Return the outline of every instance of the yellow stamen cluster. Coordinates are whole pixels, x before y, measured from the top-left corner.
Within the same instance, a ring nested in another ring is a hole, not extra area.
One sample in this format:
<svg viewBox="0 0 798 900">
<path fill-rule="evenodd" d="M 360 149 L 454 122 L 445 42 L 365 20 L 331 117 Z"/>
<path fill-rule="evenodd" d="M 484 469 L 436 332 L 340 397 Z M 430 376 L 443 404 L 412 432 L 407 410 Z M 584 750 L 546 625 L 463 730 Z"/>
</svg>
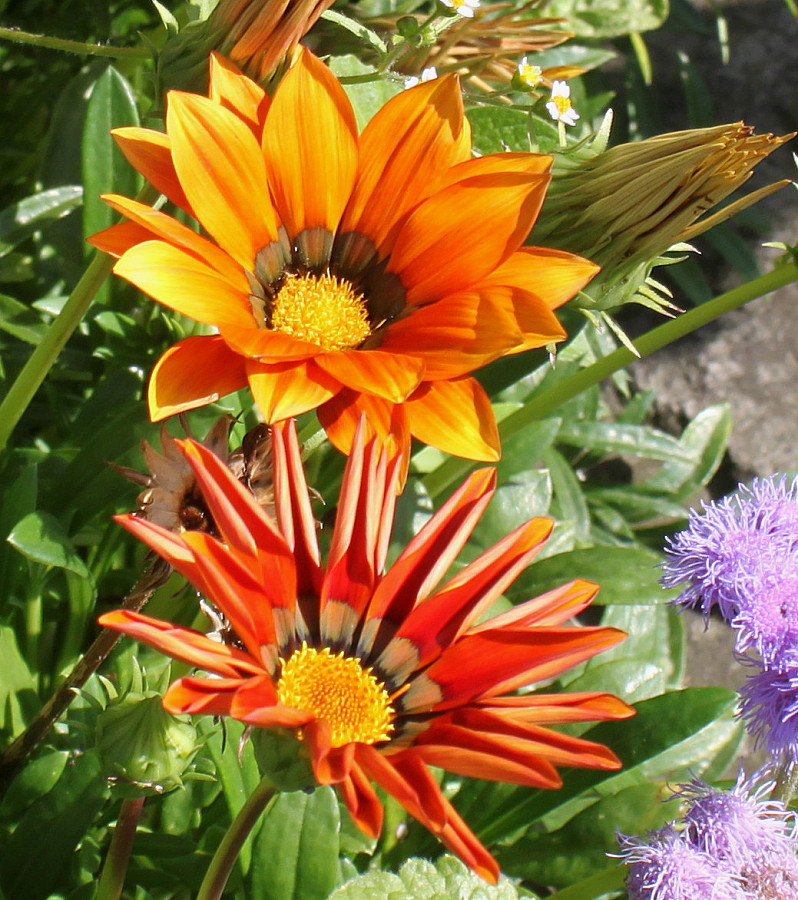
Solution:
<svg viewBox="0 0 798 900">
<path fill-rule="evenodd" d="M 296 275 L 288 274 L 274 301 L 271 318 L 272 329 L 318 345 L 325 350 L 342 350 L 355 348 L 370 335 L 370 327 L 364 298 L 354 290 L 350 282 L 331 275 Z"/>
<path fill-rule="evenodd" d="M 359 659 L 345 656 L 342 652 L 334 655 L 328 647 L 317 650 L 304 644 L 286 660 L 281 660 L 282 672 L 277 687 L 278 700 L 286 706 L 312 713 L 316 718 L 328 722 L 331 727 L 331 747 L 339 747 L 351 742 L 372 744 L 387 739 L 394 727 L 392 723 L 395 714 L 384 686 L 372 673 L 371 668 L 364 668 Z"/>
</svg>

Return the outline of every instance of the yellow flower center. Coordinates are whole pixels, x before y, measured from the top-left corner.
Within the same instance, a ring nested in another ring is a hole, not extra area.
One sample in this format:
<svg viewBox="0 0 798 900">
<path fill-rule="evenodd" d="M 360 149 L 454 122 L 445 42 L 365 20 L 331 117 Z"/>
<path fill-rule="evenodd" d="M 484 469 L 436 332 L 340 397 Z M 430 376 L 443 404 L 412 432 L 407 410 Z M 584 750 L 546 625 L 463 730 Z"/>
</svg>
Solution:
<svg viewBox="0 0 798 900">
<path fill-rule="evenodd" d="M 384 686 L 372 673 L 371 669 L 364 669 L 359 659 L 344 656 L 343 652 L 334 655 L 328 647 L 317 651 L 304 644 L 286 660 L 281 660 L 282 672 L 277 687 L 278 700 L 284 705 L 311 713 L 317 718 L 327 721 L 331 727 L 331 747 L 339 747 L 351 742 L 374 743 L 387 739 L 394 727 L 392 723 L 395 714 Z"/>
<path fill-rule="evenodd" d="M 559 95 L 556 95 L 551 98 L 558 110 L 560 114 L 567 112 L 572 106 L 570 98 Z"/>
<path fill-rule="evenodd" d="M 350 282 L 331 275 L 300 275 L 288 274 L 274 301 L 271 317 L 271 329 L 317 344 L 325 350 L 341 350 L 355 348 L 370 335 L 369 320 L 364 298 L 354 290 Z"/>
</svg>

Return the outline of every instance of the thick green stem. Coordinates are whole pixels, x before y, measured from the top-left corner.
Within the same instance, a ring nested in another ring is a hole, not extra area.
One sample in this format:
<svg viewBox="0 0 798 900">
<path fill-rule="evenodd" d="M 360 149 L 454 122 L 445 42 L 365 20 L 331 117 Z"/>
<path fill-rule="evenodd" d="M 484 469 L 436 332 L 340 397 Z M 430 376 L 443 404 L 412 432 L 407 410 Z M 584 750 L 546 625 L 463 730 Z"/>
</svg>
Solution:
<svg viewBox="0 0 798 900">
<path fill-rule="evenodd" d="M 123 801 L 97 888 L 96 900 L 118 900 L 122 893 L 139 820 L 143 810 L 145 798 L 141 797 Z"/>
<path fill-rule="evenodd" d="M 124 58 L 147 59 L 152 56 L 151 52 L 144 48 L 124 48 L 93 44 L 24 32 L 17 29 L 0 26 L 0 38 L 18 43 L 79 54 L 117 59 Z"/>
<path fill-rule="evenodd" d="M 275 788 L 268 779 L 264 778 L 246 802 L 232 823 L 216 851 L 197 895 L 197 900 L 220 900 L 240 850 L 261 814 L 275 795 Z"/>
<path fill-rule="evenodd" d="M 798 280 L 798 266 L 794 263 L 788 263 L 719 296 L 646 333 L 634 342 L 641 358 L 647 356 L 732 310 L 788 284 Z M 551 388 L 544 390 L 502 421 L 499 426 L 502 440 L 506 440 L 530 424 L 549 415 L 567 401 L 635 361 L 637 357 L 625 347 L 621 347 Z M 473 465 L 472 461 L 452 457 L 425 478 L 424 483 L 431 497 L 436 497 L 470 470 Z"/>
</svg>

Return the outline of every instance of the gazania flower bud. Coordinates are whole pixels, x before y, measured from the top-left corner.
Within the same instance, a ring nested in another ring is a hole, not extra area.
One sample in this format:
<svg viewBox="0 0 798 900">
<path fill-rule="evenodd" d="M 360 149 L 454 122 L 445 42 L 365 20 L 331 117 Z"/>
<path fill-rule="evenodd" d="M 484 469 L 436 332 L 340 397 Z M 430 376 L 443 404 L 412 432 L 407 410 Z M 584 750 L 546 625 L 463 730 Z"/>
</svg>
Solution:
<svg viewBox="0 0 798 900">
<path fill-rule="evenodd" d="M 590 284 L 588 306 L 606 310 L 632 300 L 664 252 L 686 242 L 790 182 L 786 179 L 759 189 L 707 216 L 703 215 L 748 181 L 756 164 L 793 136 L 756 135 L 753 129 L 742 122 L 665 134 L 604 150 L 600 141 L 598 152 L 582 146 L 577 154 L 555 163 L 554 178 L 533 235 L 535 243 L 582 254 L 602 266 L 602 273 Z"/>
<path fill-rule="evenodd" d="M 131 693 L 118 701 L 110 704 L 98 717 L 96 728 L 96 744 L 106 776 L 119 789 L 119 793 L 128 798 L 166 793 L 182 785 L 182 778 L 200 746 L 194 726 L 166 712 L 161 704 L 161 696 L 154 691 L 141 694 Z"/>
</svg>

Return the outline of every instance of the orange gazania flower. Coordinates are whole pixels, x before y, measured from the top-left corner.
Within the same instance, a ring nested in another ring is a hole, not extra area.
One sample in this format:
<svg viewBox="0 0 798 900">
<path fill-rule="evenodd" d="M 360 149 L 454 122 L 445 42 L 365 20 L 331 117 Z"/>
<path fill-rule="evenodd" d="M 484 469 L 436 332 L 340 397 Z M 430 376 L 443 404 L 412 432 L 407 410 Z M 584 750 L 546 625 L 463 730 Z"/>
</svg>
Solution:
<svg viewBox="0 0 798 900">
<path fill-rule="evenodd" d="M 441 588 L 435 587 L 456 558 L 494 492 L 495 471 L 477 470 L 428 522 L 385 574 L 400 463 L 372 440 L 365 448 L 361 428 L 348 460 L 326 567 L 322 564 L 294 426 L 285 422 L 273 428 L 276 522 L 268 517 L 217 457 L 195 442 L 179 442 L 194 471 L 221 538 L 189 530 L 178 535 L 140 518 L 121 516 L 118 520 L 192 582 L 224 615 L 237 639 L 223 645 L 198 632 L 122 610 L 101 616 L 100 623 L 132 636 L 173 657 L 212 674 L 183 677 L 169 687 L 163 703 L 170 712 L 228 715 L 254 726 L 294 729 L 306 746 L 317 783 L 336 785 L 355 822 L 369 836 L 380 834 L 383 812 L 372 782 L 384 789 L 478 873 L 495 882 L 499 867 L 449 803 L 426 765 L 438 766 L 458 774 L 546 789 L 562 785 L 555 765 L 618 769 L 621 763 L 607 747 L 548 729 L 554 723 L 625 718 L 633 713 L 626 704 L 609 694 L 512 694 L 517 688 L 550 678 L 616 644 L 624 633 L 605 627 L 563 627 L 564 622 L 587 607 L 598 587 L 577 580 L 480 624 L 474 624 L 527 565 L 552 529 L 550 519 L 532 519 L 464 568 Z"/>
<path fill-rule="evenodd" d="M 122 196 L 105 195 L 106 201 L 131 220 L 94 236 L 93 244 L 120 257 L 114 271 L 168 307 L 218 329 L 219 334 L 190 337 L 171 347 L 156 364 L 148 390 L 152 419 L 201 406 L 248 384 L 265 420 L 271 423 L 315 409 L 332 442 L 348 454 L 358 421 L 365 414 L 371 434 L 392 439 L 406 457 L 411 434 L 449 453 L 485 461 L 499 458 L 498 436 L 488 397 L 468 373 L 501 356 L 563 339 L 565 333 L 551 310 L 572 297 L 598 271 L 594 265 L 567 252 L 521 246 L 538 214 L 549 179 L 550 156 L 508 152 L 470 159 L 470 136 L 456 76 L 442 77 L 395 96 L 358 136 L 352 107 L 334 75 L 310 53 L 302 49 L 272 99 L 220 56 L 212 60 L 210 98 L 170 91 L 165 134 L 141 128 L 119 128 L 114 134 L 127 158 L 171 201 L 197 218 L 212 240 L 201 236 L 169 216 Z"/>
</svg>

